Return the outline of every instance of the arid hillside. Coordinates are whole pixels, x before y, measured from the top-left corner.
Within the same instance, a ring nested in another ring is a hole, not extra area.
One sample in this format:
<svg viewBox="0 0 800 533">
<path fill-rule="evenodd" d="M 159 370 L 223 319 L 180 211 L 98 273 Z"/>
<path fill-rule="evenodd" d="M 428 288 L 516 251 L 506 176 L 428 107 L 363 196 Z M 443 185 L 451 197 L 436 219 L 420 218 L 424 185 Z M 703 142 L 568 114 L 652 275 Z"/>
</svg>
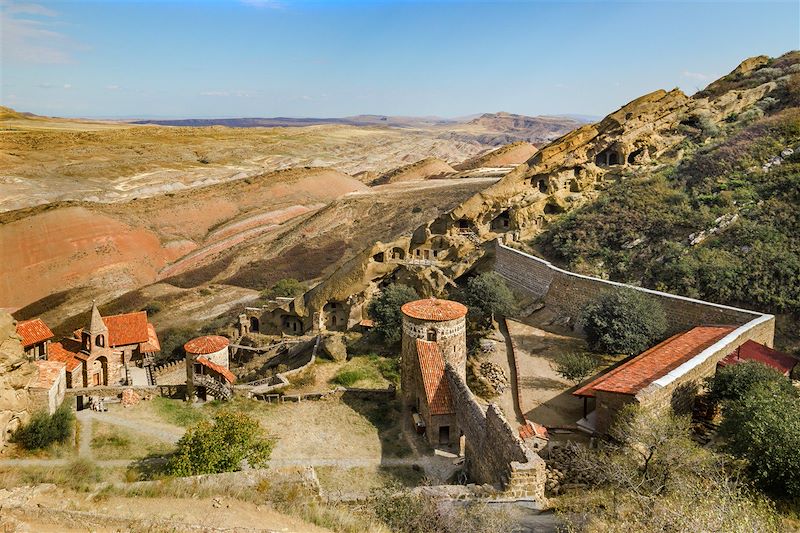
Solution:
<svg viewBox="0 0 800 533">
<path fill-rule="evenodd" d="M 506 136 L 484 126 L 399 120 L 385 124 L 379 120 L 363 121 L 358 125 L 326 123 L 304 127 L 174 127 L 38 117 L 3 108 L 0 117 L 0 212 L 60 201 L 116 202 L 159 195 L 191 188 L 245 178 L 287 168 L 302 167 L 328 167 L 352 175 L 371 171 L 379 175 L 426 157 L 434 157 L 452 165 L 505 143 Z M 568 120 L 561 127 L 564 132 L 576 125 Z M 536 128 L 526 131 L 524 135 L 535 135 Z M 452 135 L 451 127 L 458 128 L 458 134 Z"/>
</svg>

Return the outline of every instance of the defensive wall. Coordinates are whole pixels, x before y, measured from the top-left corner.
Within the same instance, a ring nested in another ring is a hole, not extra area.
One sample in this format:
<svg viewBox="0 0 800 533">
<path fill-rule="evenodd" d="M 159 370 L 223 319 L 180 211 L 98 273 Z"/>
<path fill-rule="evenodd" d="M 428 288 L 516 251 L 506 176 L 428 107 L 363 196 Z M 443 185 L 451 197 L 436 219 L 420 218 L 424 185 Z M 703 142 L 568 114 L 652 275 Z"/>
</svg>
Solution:
<svg viewBox="0 0 800 533">
<path fill-rule="evenodd" d="M 465 436 L 465 446 L 466 468 L 471 477 L 480 484 L 502 485 L 504 495 L 521 499 L 533 499 L 544 502 L 545 462 L 540 456 L 528 448 L 517 435 L 499 408 L 493 404 L 484 409 L 477 401 L 465 382 L 454 368 L 448 361 L 445 372 L 450 388 L 458 426 Z"/>
<path fill-rule="evenodd" d="M 625 289 L 633 289 L 659 302 L 665 311 L 668 324 L 667 335 L 673 335 L 701 325 L 734 325 L 733 331 L 689 360 L 655 381 L 636 395 L 635 400 L 643 404 L 670 405 L 678 412 L 685 411 L 701 385 L 702 378 L 713 374 L 718 361 L 749 339 L 770 347 L 773 345 L 775 321 L 773 315 L 722 305 L 574 273 L 556 267 L 547 261 L 509 247 L 497 241 L 495 245 L 494 270 L 504 278 L 513 290 L 544 303 L 546 307 L 557 315 L 577 319 L 586 305 L 595 300 L 600 294 Z M 608 406 L 629 401 L 625 398 L 602 398 Z"/>
</svg>

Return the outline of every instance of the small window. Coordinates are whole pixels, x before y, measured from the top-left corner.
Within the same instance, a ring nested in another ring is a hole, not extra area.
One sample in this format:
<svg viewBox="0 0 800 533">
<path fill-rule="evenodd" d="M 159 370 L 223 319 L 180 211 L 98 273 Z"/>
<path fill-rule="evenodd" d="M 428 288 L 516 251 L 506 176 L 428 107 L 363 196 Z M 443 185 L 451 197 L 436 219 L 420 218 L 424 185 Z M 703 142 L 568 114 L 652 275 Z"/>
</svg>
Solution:
<svg viewBox="0 0 800 533">
<path fill-rule="evenodd" d="M 438 332 L 434 329 L 429 329 L 427 332 L 427 340 L 430 341 L 437 341 Z"/>
<path fill-rule="evenodd" d="M 104 347 L 105 345 L 104 335 L 97 335 L 95 339 L 95 345 L 100 347 Z"/>
</svg>

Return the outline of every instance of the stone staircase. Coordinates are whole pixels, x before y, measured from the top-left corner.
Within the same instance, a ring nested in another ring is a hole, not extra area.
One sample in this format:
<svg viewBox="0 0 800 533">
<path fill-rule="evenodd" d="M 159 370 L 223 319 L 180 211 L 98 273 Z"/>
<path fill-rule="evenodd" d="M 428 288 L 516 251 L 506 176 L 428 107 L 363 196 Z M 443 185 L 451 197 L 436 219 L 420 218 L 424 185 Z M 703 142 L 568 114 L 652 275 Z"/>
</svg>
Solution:
<svg viewBox="0 0 800 533">
<path fill-rule="evenodd" d="M 206 375 L 196 374 L 194 377 L 194 385 L 203 387 L 206 389 L 206 393 L 212 395 L 215 399 L 226 400 L 231 400 L 233 397 L 233 392 L 232 388 L 211 377 Z"/>
</svg>

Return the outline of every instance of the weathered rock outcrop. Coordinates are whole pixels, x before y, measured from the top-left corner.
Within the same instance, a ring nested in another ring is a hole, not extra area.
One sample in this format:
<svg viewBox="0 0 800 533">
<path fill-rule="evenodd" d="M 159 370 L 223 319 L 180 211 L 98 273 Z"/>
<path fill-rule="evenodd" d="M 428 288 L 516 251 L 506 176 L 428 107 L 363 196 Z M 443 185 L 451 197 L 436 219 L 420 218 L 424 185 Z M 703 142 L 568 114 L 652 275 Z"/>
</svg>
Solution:
<svg viewBox="0 0 800 533">
<path fill-rule="evenodd" d="M 5 444 L 13 431 L 28 420 L 32 408 L 28 388 L 30 383 L 37 375 L 37 370 L 35 365 L 27 360 L 16 332 L 14 319 L 10 314 L 0 311 L 0 448 Z"/>
<path fill-rule="evenodd" d="M 538 234 L 550 219 L 594 199 L 606 184 L 681 159 L 681 142 L 692 132 L 719 123 L 729 116 L 749 108 L 778 86 L 775 80 L 766 80 L 758 85 L 726 90 L 717 94 L 703 92 L 690 98 L 677 89 L 655 91 L 632 101 L 595 124 L 584 125 L 545 146 L 499 181 L 406 236 L 389 243 L 377 243 L 345 264 L 325 281 L 296 301 L 296 309 L 308 327 L 325 326 L 326 307 L 335 301 L 337 310 L 344 308 L 349 327 L 361 319 L 365 303 L 376 290 L 389 282 L 400 282 L 415 287 L 421 295 L 437 295 L 466 272 L 480 268 L 489 248 L 486 244 L 499 237 L 507 241 L 528 239 Z M 764 63 L 756 58 L 744 62 L 737 70 L 757 68 Z"/>
<path fill-rule="evenodd" d="M 433 157 L 429 157 L 408 165 L 403 166 L 393 170 L 381 176 L 371 183 L 375 185 L 411 181 L 416 181 L 445 176 L 456 172 L 450 165 L 443 161 Z"/>
</svg>

